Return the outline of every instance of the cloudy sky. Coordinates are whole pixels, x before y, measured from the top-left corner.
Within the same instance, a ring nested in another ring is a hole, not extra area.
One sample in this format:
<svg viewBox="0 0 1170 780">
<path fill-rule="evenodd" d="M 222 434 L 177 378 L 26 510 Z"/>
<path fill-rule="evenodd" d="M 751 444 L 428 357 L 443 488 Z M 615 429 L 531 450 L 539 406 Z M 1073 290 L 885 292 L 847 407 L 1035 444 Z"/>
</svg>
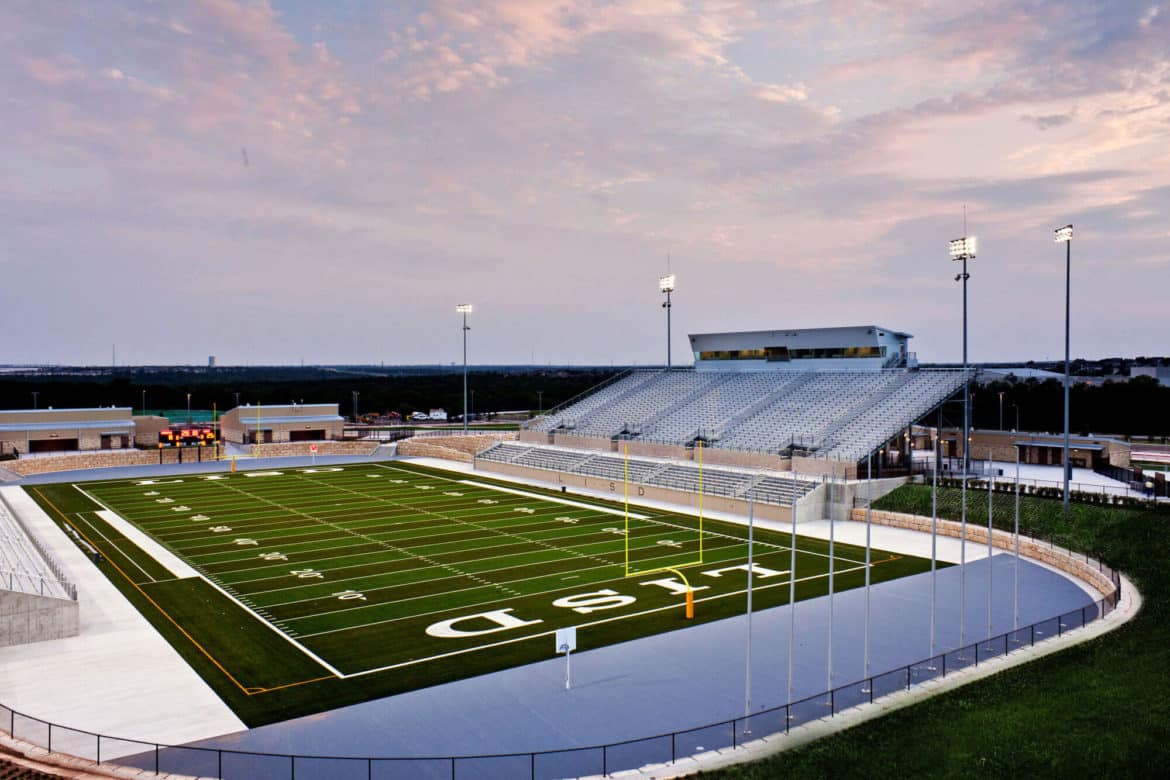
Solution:
<svg viewBox="0 0 1170 780">
<path fill-rule="evenodd" d="M 675 361 L 686 361 L 686 332 L 877 323 L 913 333 L 920 360 L 947 361 L 961 357 L 961 290 L 945 250 L 967 220 L 980 245 L 970 284 L 971 358 L 980 362 L 1062 356 L 1064 248 L 1052 242 L 1053 228 L 1073 222 L 1073 352 L 1085 356 L 1170 354 L 1170 4 L 1163 0 L 774 0 L 504 0 L 63 2 L 9 0 L 0 4 L 0 362 L 109 363 L 115 343 L 119 363 L 202 362 L 212 353 L 223 363 L 449 362 L 461 359 L 457 302 L 472 301 L 471 362 L 661 363 L 666 329 L 656 281 L 669 262 L 679 278 L 674 310 Z"/>
</svg>

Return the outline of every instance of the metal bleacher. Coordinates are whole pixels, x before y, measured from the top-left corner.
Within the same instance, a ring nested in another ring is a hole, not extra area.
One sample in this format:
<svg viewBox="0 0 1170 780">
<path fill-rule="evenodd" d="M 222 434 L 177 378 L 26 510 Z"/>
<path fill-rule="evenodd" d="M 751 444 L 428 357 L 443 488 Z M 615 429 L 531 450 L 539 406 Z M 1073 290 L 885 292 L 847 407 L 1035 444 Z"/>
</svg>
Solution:
<svg viewBox="0 0 1170 780">
<path fill-rule="evenodd" d="M 705 371 L 689 369 L 631 371 L 593 395 L 587 395 L 529 426 L 537 430 L 569 430 L 580 435 L 614 439 L 625 439 L 689 447 L 699 439 L 718 449 L 771 453 L 790 453 L 856 462 L 896 436 L 959 389 L 965 380 L 962 371 L 892 369 L 877 371 Z"/>
<path fill-rule="evenodd" d="M 67 580 L 60 568 L 21 524 L 0 498 L 0 589 L 72 600 L 76 600 L 76 587 Z"/>
<path fill-rule="evenodd" d="M 642 457 L 626 458 L 610 454 L 545 446 L 500 443 L 476 455 L 477 460 L 504 462 L 552 471 L 559 471 L 623 482 L 627 475 L 631 483 L 699 493 L 700 472 L 698 464 Z M 718 466 L 703 466 L 702 471 L 702 494 L 744 498 L 751 492 L 755 500 L 764 503 L 789 504 L 793 499 L 793 480 L 789 477 L 780 477 L 750 470 Z M 819 482 L 799 478 L 795 484 L 796 499 L 800 498 L 815 488 Z"/>
</svg>

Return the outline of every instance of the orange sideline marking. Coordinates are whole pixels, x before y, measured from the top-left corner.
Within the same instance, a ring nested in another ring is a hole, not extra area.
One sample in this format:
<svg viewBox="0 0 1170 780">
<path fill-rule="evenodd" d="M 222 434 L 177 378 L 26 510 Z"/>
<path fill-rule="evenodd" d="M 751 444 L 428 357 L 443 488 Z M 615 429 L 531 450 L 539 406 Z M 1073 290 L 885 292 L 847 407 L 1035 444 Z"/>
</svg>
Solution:
<svg viewBox="0 0 1170 780">
<path fill-rule="evenodd" d="M 247 696 L 265 693 L 333 678 L 329 676 L 296 682 L 269 688 L 244 686 L 208 651 L 193 637 L 131 578 L 108 556 L 105 560 L 119 572 L 124 578 L 210 661 L 234 684 Z M 68 516 L 61 510 L 37 488 L 33 488 L 37 495 L 57 513 L 63 522 L 68 523 Z M 79 529 L 75 529 L 84 539 L 96 549 L 100 546 L 95 543 Z"/>
</svg>

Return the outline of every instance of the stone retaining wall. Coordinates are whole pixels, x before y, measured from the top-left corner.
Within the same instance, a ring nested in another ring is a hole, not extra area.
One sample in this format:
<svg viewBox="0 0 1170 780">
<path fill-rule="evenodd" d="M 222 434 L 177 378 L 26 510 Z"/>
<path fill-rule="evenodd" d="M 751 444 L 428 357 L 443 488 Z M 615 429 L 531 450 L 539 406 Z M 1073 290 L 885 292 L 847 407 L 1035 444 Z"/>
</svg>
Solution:
<svg viewBox="0 0 1170 780">
<path fill-rule="evenodd" d="M 302 456 L 309 456 L 313 454 L 309 448 L 314 444 L 318 445 L 317 455 L 356 455 L 367 456 L 372 455 L 379 446 L 380 442 L 374 441 L 325 441 L 307 442 L 284 442 L 259 445 L 261 458 L 272 458 Z M 254 453 L 256 445 L 249 445 L 249 450 Z"/>
<path fill-rule="evenodd" d="M 1027 537 L 1020 536 L 1020 555 L 1044 563 L 1085 582 L 1106 597 L 1113 592 L 1113 582 L 1094 566 L 1066 551 L 1054 548 Z M 917 531 L 931 533 L 931 517 L 877 510 L 873 510 L 871 519 L 874 524 Z M 993 533 L 992 545 L 998 549 L 1014 552 L 1014 536 L 1010 533 L 996 529 Z M 967 523 L 967 539 L 969 543 L 987 546 L 987 529 L 976 524 Z M 937 528 L 940 535 L 958 538 L 962 535 L 962 524 L 954 521 L 939 519 Z M 852 510 L 852 520 L 865 523 L 866 511 L 863 507 Z"/>
<path fill-rule="evenodd" d="M 181 455 L 183 463 L 214 459 L 214 448 L 185 448 L 181 451 L 175 448 L 148 450 L 131 450 L 99 451 L 20 459 L 4 462 L 4 469 L 23 476 L 54 472 L 115 467 L 137 466 L 178 463 Z"/>
</svg>

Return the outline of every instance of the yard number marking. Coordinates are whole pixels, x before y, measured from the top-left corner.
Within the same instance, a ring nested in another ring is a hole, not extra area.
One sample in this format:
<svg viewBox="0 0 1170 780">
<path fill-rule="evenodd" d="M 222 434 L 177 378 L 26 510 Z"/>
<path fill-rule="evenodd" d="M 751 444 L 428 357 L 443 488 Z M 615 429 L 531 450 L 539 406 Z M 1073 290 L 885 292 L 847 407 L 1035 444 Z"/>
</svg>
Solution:
<svg viewBox="0 0 1170 780">
<path fill-rule="evenodd" d="M 291 574 L 302 579 L 323 579 L 323 575 L 322 573 L 311 568 L 305 568 L 307 569 L 291 570 Z"/>
<path fill-rule="evenodd" d="M 337 592 L 331 595 L 335 596 L 340 600 L 367 600 L 363 593 L 353 590 L 344 590 L 346 591 Z"/>
<path fill-rule="evenodd" d="M 230 526 L 222 525 L 217 526 L 211 526 L 208 530 L 214 533 L 222 533 L 229 532 L 233 530 Z"/>
<path fill-rule="evenodd" d="M 260 553 L 258 557 L 267 561 L 287 561 L 288 559 L 285 554 L 278 552 L 272 552 L 268 553 Z"/>
<path fill-rule="evenodd" d="M 258 542 L 254 539 L 248 538 L 238 538 L 234 540 L 235 544 L 239 546 L 258 546 Z"/>
</svg>

